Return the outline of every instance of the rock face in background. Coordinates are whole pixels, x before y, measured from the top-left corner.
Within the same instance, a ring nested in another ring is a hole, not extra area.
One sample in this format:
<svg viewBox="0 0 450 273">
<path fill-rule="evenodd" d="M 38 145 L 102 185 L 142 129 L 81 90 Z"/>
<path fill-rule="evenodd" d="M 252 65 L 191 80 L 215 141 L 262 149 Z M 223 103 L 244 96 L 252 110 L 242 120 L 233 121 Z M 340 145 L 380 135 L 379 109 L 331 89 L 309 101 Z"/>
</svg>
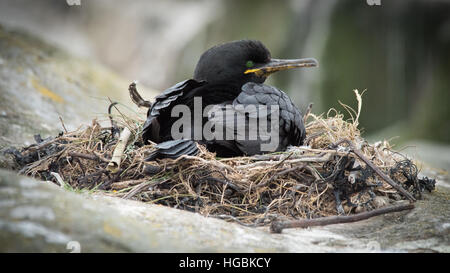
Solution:
<svg viewBox="0 0 450 273">
<path fill-rule="evenodd" d="M 29 35 L 8 30 L 0 25 L 0 149 L 10 145 L 17 145 L 31 144 L 34 134 L 41 134 L 43 138 L 54 135 L 63 130 L 59 116 L 63 119 L 65 125 L 68 130 L 73 130 L 97 117 L 101 120 L 107 121 L 107 108 L 110 103 L 108 99 L 119 102 L 137 111 L 128 94 L 128 85 L 132 80 L 126 81 L 103 67 L 84 59 L 74 57 Z M 139 87 L 145 97 L 150 98 L 157 93 Z M 133 111 L 122 110 L 133 115 Z"/>
<path fill-rule="evenodd" d="M 23 0 L 2 0 L 0 4 L 0 23 L 16 28 L 24 29 L 51 43 L 66 49 L 73 54 L 93 59 L 111 68 L 125 77 L 140 81 L 148 86 L 162 90 L 175 82 L 174 73 L 178 68 L 185 45 L 207 26 L 210 21 L 219 16 L 222 9 L 222 1 L 211 1 L 207 0 L 187 1 L 134 0 L 133 3 L 119 0 L 111 0 L 81 1 L 81 5 L 69 6 L 65 0 L 42 0 L 38 2 Z M 188 73 L 193 74 L 193 66 L 199 56 L 195 55 L 183 54 L 187 59 L 192 57 Z"/>
<path fill-rule="evenodd" d="M 70 252 L 74 246 L 80 246 L 80 252 L 325 252 L 416 251 L 427 252 L 431 251 L 450 252 L 450 204 L 448 200 L 450 192 L 448 188 L 439 188 L 436 193 L 426 196 L 426 200 L 417 202 L 417 208 L 410 212 L 395 213 L 352 224 L 345 224 L 307 229 L 286 230 L 281 234 L 270 234 L 267 228 L 250 228 L 184 211 L 165 207 L 98 195 L 79 194 L 60 189 L 56 185 L 19 176 L 7 171 L 0 170 L 0 252 Z"/>
</svg>

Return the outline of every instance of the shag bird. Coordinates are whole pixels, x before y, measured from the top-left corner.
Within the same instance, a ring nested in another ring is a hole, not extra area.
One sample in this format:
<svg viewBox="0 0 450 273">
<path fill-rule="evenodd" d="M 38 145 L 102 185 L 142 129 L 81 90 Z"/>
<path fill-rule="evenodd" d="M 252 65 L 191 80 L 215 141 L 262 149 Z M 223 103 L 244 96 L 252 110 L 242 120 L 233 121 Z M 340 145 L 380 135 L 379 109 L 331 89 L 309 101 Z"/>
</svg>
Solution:
<svg viewBox="0 0 450 273">
<path fill-rule="evenodd" d="M 196 66 L 193 79 L 183 81 L 169 88 L 156 97 L 147 114 L 147 119 L 143 127 L 142 137 L 145 143 L 149 141 L 157 143 L 157 151 L 152 154 L 149 159 L 160 158 L 175 158 L 184 154 L 191 155 L 197 152 L 195 141 L 206 146 L 209 151 L 214 152 L 220 157 L 251 155 L 284 150 L 290 145 L 298 146 L 303 143 L 305 136 L 305 130 L 301 113 L 288 96 L 282 91 L 274 87 L 263 84 L 267 77 L 274 72 L 299 67 L 314 67 L 319 65 L 314 58 L 296 59 L 274 59 L 267 48 L 260 41 L 250 40 L 239 40 L 215 46 L 203 53 Z M 243 134 L 243 130 L 255 130 L 249 127 L 250 120 L 260 113 L 256 106 L 267 106 L 270 112 L 261 115 L 267 117 L 266 130 L 257 130 L 257 139 L 242 138 L 238 138 Z M 180 127 L 185 131 L 184 137 L 173 137 L 173 128 L 179 118 L 173 116 L 172 111 L 175 107 L 181 105 L 190 110 L 191 126 L 185 124 Z M 213 133 L 218 128 L 225 128 L 226 133 L 230 131 L 232 136 L 224 139 L 207 138 L 201 134 L 203 128 L 208 121 Z M 268 150 L 261 149 L 261 144 L 271 142 L 267 139 L 269 128 L 278 132 L 276 145 Z M 244 119 L 243 127 L 236 127 L 236 114 L 240 114 Z M 225 115 L 215 115 L 218 109 L 223 111 L 231 111 L 235 118 L 229 118 L 229 112 Z M 278 122 L 269 116 L 273 111 L 277 105 Z M 207 106 L 213 106 L 215 110 L 203 115 L 203 109 Z M 201 113 L 201 122 L 195 123 L 194 113 Z M 195 138 L 195 129 L 200 126 L 200 137 Z M 196 97 L 201 99 L 200 110 L 194 108 L 200 106 L 195 103 Z M 252 105 L 256 107 L 243 109 L 236 105 Z M 277 128 L 272 128 L 275 123 Z"/>
</svg>

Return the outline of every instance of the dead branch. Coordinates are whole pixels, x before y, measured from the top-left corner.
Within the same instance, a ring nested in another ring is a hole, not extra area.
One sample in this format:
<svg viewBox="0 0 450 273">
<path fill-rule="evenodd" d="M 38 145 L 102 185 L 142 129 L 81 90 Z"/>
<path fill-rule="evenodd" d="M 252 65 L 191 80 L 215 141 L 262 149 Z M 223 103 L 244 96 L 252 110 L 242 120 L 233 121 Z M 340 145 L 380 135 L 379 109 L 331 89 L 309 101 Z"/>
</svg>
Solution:
<svg viewBox="0 0 450 273">
<path fill-rule="evenodd" d="M 281 177 L 284 175 L 288 174 L 288 173 L 297 171 L 302 169 L 306 166 L 304 165 L 299 165 L 301 166 L 297 166 L 287 169 L 283 170 L 275 174 L 269 179 L 264 182 L 257 185 L 256 188 L 260 188 L 265 186 L 273 181 L 279 177 Z"/>
<path fill-rule="evenodd" d="M 209 161 L 202 158 L 198 156 L 195 156 L 183 155 L 173 161 L 175 163 L 184 160 L 196 160 L 208 165 L 211 164 L 219 168 L 220 169 L 227 169 L 228 171 L 235 172 L 235 170 L 229 166 L 219 161 Z"/>
<path fill-rule="evenodd" d="M 44 141 L 38 144 L 34 144 L 29 146 L 25 148 L 24 149 L 23 155 L 26 155 L 30 153 L 38 151 L 47 147 L 52 144 L 61 144 L 57 142 L 66 141 L 72 141 L 79 140 L 79 138 L 71 137 L 57 137 L 46 141 Z"/>
<path fill-rule="evenodd" d="M 98 161 L 102 161 L 108 163 L 109 163 L 109 160 L 106 159 L 95 154 L 94 155 L 90 154 L 87 154 L 75 152 L 69 152 L 68 155 L 72 157 L 75 157 L 89 160 Z"/>
<path fill-rule="evenodd" d="M 144 182 L 142 183 L 137 186 L 121 198 L 125 199 L 129 199 L 131 198 L 143 190 L 144 188 L 152 186 L 155 186 L 169 181 L 171 179 L 165 179 L 167 180 L 158 181 L 154 182 L 156 181 Z"/>
<path fill-rule="evenodd" d="M 125 181 L 117 182 L 111 184 L 111 189 L 115 190 L 119 190 L 127 188 L 131 186 L 137 185 L 142 183 L 146 181 L 146 179 L 141 179 L 137 180 L 129 180 Z"/>
<path fill-rule="evenodd" d="M 330 160 L 332 154 L 326 153 L 326 154 L 317 156 L 313 156 L 309 157 L 307 156 L 298 157 L 295 159 L 286 160 L 282 162 L 278 161 L 259 161 L 254 163 L 242 165 L 235 167 L 238 170 L 250 169 L 251 168 L 260 167 L 275 166 L 280 165 L 280 163 L 292 164 L 301 163 L 307 162 L 322 163 L 326 162 Z"/>
<path fill-rule="evenodd" d="M 227 180 L 222 180 L 217 178 L 211 177 L 207 177 L 200 180 L 203 181 L 208 181 L 208 180 L 220 183 L 229 187 L 234 190 L 238 192 L 242 192 L 242 189 L 234 184 L 230 182 Z"/>
<path fill-rule="evenodd" d="M 138 194 L 141 190 L 150 185 L 150 182 L 144 182 L 140 184 L 133 189 L 124 196 L 121 198 L 125 199 L 129 199 L 133 197 L 134 195 Z"/>
<path fill-rule="evenodd" d="M 409 204 L 405 205 L 402 205 L 386 207 L 370 211 L 352 215 L 346 216 L 335 216 L 325 217 L 313 219 L 308 219 L 295 221 L 277 222 L 272 222 L 270 229 L 272 233 L 281 233 L 283 229 L 290 228 L 303 228 L 315 226 L 322 226 L 334 224 L 355 222 L 367 219 L 376 216 L 384 214 L 406 210 L 410 210 L 414 208 L 414 204 Z"/>
<path fill-rule="evenodd" d="M 152 105 L 153 104 L 149 101 L 144 100 L 137 90 L 136 86 L 137 82 L 135 81 L 129 85 L 129 93 L 132 100 L 138 107 L 143 107 L 150 108 Z"/>
</svg>

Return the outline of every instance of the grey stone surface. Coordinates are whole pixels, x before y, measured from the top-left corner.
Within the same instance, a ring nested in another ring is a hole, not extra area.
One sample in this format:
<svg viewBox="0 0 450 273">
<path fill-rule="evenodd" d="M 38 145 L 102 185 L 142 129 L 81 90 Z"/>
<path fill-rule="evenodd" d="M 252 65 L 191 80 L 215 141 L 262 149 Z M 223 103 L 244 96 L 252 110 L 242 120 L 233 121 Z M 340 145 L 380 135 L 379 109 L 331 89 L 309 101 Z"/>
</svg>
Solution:
<svg viewBox="0 0 450 273">
<path fill-rule="evenodd" d="M 124 107 L 120 110 L 134 115 L 133 111 L 137 111 L 128 94 L 128 84 L 135 79 L 124 79 L 105 68 L 87 59 L 75 57 L 28 34 L 6 29 L 0 24 L 0 149 L 6 146 L 29 144 L 33 143 L 33 135 L 41 133 L 43 138 L 63 130 L 59 117 L 63 119 L 67 130 L 73 130 L 97 117 L 100 121 L 107 122 L 107 107 L 110 103 L 108 98 L 114 101 L 118 101 L 128 107 L 132 107 L 130 111 Z M 141 86 L 137 86 L 144 97 L 150 98 L 157 93 Z"/>
<path fill-rule="evenodd" d="M 435 193 L 426 195 L 424 200 L 417 202 L 417 208 L 410 212 L 402 212 L 376 217 L 362 222 L 304 229 L 296 229 L 284 230 L 282 234 L 270 234 L 267 228 L 251 228 L 213 218 L 209 218 L 193 213 L 157 205 L 153 205 L 96 194 L 81 194 L 64 190 L 53 184 L 20 176 L 8 171 L 0 170 L 0 252 L 70 252 L 67 248 L 74 244 L 79 244 L 81 252 L 365 252 L 378 251 L 401 252 L 431 251 L 450 252 L 449 238 L 450 228 L 449 206 L 450 189 L 440 186 Z"/>
<path fill-rule="evenodd" d="M 18 176 L 10 172 L 0 171 L 0 234 L 0 251 L 53 252 L 67 252 L 66 245 L 72 241 L 79 242 L 82 252 L 155 252 L 195 252 L 199 251 L 226 252 L 311 251 L 332 250 L 333 248 L 311 244 L 312 240 L 319 239 L 325 241 L 332 238 L 341 237 L 327 232 L 302 231 L 299 236 L 283 235 L 272 235 L 265 230 L 253 229 L 179 210 L 99 195 L 86 195 L 65 191 L 52 184 Z"/>
</svg>

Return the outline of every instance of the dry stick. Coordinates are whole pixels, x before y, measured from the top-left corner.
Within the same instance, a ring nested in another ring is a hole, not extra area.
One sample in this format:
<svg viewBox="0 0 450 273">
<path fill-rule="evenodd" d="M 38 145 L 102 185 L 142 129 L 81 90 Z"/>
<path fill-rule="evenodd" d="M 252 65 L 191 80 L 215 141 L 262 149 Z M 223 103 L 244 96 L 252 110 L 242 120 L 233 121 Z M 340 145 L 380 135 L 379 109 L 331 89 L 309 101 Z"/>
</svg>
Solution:
<svg viewBox="0 0 450 273">
<path fill-rule="evenodd" d="M 156 182 L 152 181 L 144 182 L 132 189 L 132 190 L 122 197 L 124 199 L 130 199 L 141 191 L 146 187 L 150 187 L 151 186 L 153 187 L 160 184 L 170 181 L 170 179 L 167 179 L 159 181 Z"/>
<path fill-rule="evenodd" d="M 110 161 L 106 159 L 98 156 L 98 155 L 85 154 L 81 153 L 73 152 L 69 152 L 68 155 L 72 157 L 75 157 L 89 160 L 98 161 L 96 160 L 102 161 L 107 163 Z"/>
<path fill-rule="evenodd" d="M 352 215 L 346 216 L 337 216 L 325 217 L 313 219 L 308 219 L 295 221 L 277 222 L 272 222 L 270 229 L 272 233 L 281 233 L 283 229 L 290 228 L 304 228 L 314 226 L 322 226 L 334 224 L 355 222 L 367 219 L 376 216 L 383 214 L 402 211 L 405 210 L 409 210 L 414 208 L 414 204 L 408 204 L 406 205 L 402 205 L 386 207 L 370 211 Z"/>
<path fill-rule="evenodd" d="M 217 161 L 224 162 L 241 160 L 258 161 L 277 161 L 281 160 L 286 157 L 287 152 L 285 152 L 281 154 L 268 154 L 258 155 L 243 157 L 239 157 L 223 158 Z M 348 152 L 341 152 L 334 150 L 325 150 L 308 148 L 303 146 L 300 147 L 295 147 L 295 149 L 294 153 L 290 152 L 289 154 L 293 154 L 288 158 L 293 159 L 305 158 L 307 157 L 303 154 L 296 154 L 295 152 L 298 150 L 306 152 L 318 153 L 322 154 L 326 153 L 330 153 L 334 155 L 340 155 L 344 156 L 348 155 Z M 277 165 L 278 162 L 273 163 Z"/>
<path fill-rule="evenodd" d="M 137 81 L 135 81 L 129 85 L 129 93 L 132 100 L 138 107 L 143 107 L 150 108 L 152 105 L 153 104 L 149 101 L 144 100 L 137 90 L 136 87 Z"/>
<path fill-rule="evenodd" d="M 101 161 L 105 162 L 109 162 L 110 161 L 101 154 L 101 153 L 94 151 L 93 152 Z"/>
<path fill-rule="evenodd" d="M 281 165 L 288 159 L 293 155 L 292 151 L 290 154 L 285 157 L 279 162 L 273 167 L 275 168 Z"/>
<path fill-rule="evenodd" d="M 56 142 L 61 141 L 72 141 L 77 140 L 77 138 L 69 137 L 56 137 L 56 138 L 36 144 L 31 145 L 25 148 L 25 150 L 22 154 L 22 155 L 26 155 L 29 153 L 38 151 Z M 62 143 L 57 143 L 58 145 Z"/>
<path fill-rule="evenodd" d="M 306 121 L 312 109 L 313 105 L 313 103 L 310 103 L 307 108 L 305 112 L 305 115 L 303 117 L 303 123 L 306 124 Z"/>
<path fill-rule="evenodd" d="M 232 189 L 238 192 L 242 192 L 243 190 L 239 187 L 232 183 L 231 182 L 222 180 L 217 178 L 212 177 L 208 177 L 200 180 L 202 181 L 206 181 L 210 180 L 216 182 L 223 183 L 221 184 L 226 185 Z M 226 177 L 225 178 L 226 180 Z"/>
<path fill-rule="evenodd" d="M 312 157 L 306 156 L 308 157 L 296 157 L 296 159 L 287 160 L 283 163 L 289 164 L 293 164 L 307 162 L 312 162 L 316 163 L 321 162 L 328 162 L 330 159 L 332 154 L 326 154 L 322 156 Z M 257 162 L 249 164 L 237 166 L 236 165 L 235 169 L 240 170 L 258 167 L 262 167 L 275 165 L 279 165 L 280 163 L 281 162 L 273 161 L 257 161 Z"/>
<path fill-rule="evenodd" d="M 341 152 L 334 150 L 326 150 L 314 149 L 303 147 L 295 147 L 295 150 L 289 158 L 291 160 L 297 159 L 301 159 L 306 160 L 306 158 L 313 158 L 322 157 L 326 154 L 339 155 L 343 156 L 347 156 L 349 152 Z M 277 161 L 281 160 L 286 157 L 284 152 L 283 154 L 269 155 L 257 155 L 250 157 L 243 157 L 242 160 L 249 160 L 258 162 L 263 161 Z M 300 154 L 296 153 L 297 151 L 304 152 L 317 153 L 312 155 L 318 156 L 316 157 L 311 157 L 311 154 Z M 219 161 L 226 161 L 237 160 L 235 158 L 226 159 L 222 159 Z M 275 165 L 279 162 L 274 162 Z"/>
<path fill-rule="evenodd" d="M 127 188 L 131 186 L 133 186 L 142 183 L 146 181 L 145 179 L 142 179 L 138 180 L 130 180 L 118 182 L 113 182 L 111 185 L 111 189 L 115 190 L 119 190 Z"/>
<path fill-rule="evenodd" d="M 259 184 L 255 186 L 255 188 L 259 188 L 265 186 L 273 181 L 279 177 L 289 173 L 292 172 L 302 169 L 306 166 L 303 164 L 304 165 L 297 166 L 287 169 L 281 171 L 275 174 L 269 179 L 264 182 Z"/>
<path fill-rule="evenodd" d="M 65 125 L 61 116 L 59 116 L 59 119 L 64 130 L 67 135 L 68 131 L 65 126 Z"/>
<path fill-rule="evenodd" d="M 197 156 L 181 155 L 183 156 L 181 156 L 173 161 L 173 163 L 176 163 L 184 159 L 189 160 L 197 160 L 205 164 L 213 165 L 219 168 L 220 169 L 227 169 L 227 170 L 232 172 L 236 172 L 233 168 L 219 161 L 209 161 Z"/>
<path fill-rule="evenodd" d="M 138 186 L 133 189 L 121 198 L 125 199 L 129 199 L 131 198 L 138 193 L 147 186 L 150 186 L 151 183 L 149 182 L 143 182 Z"/>
<path fill-rule="evenodd" d="M 394 181 L 388 176 L 384 173 L 375 165 L 368 159 L 365 157 L 361 151 L 357 149 L 351 141 L 347 139 L 343 139 L 333 146 L 336 146 L 342 143 L 347 143 L 354 154 L 356 155 L 374 171 L 384 180 L 411 201 L 416 201 L 416 199 L 407 191 L 400 185 L 398 184 Z"/>
<path fill-rule="evenodd" d="M 124 127 L 124 128 L 120 135 L 116 148 L 115 148 L 111 159 L 107 166 L 107 170 L 108 170 L 113 173 L 117 173 L 120 169 L 121 159 L 122 157 L 128 141 L 131 135 L 131 131 L 127 128 L 129 127 Z"/>
</svg>

